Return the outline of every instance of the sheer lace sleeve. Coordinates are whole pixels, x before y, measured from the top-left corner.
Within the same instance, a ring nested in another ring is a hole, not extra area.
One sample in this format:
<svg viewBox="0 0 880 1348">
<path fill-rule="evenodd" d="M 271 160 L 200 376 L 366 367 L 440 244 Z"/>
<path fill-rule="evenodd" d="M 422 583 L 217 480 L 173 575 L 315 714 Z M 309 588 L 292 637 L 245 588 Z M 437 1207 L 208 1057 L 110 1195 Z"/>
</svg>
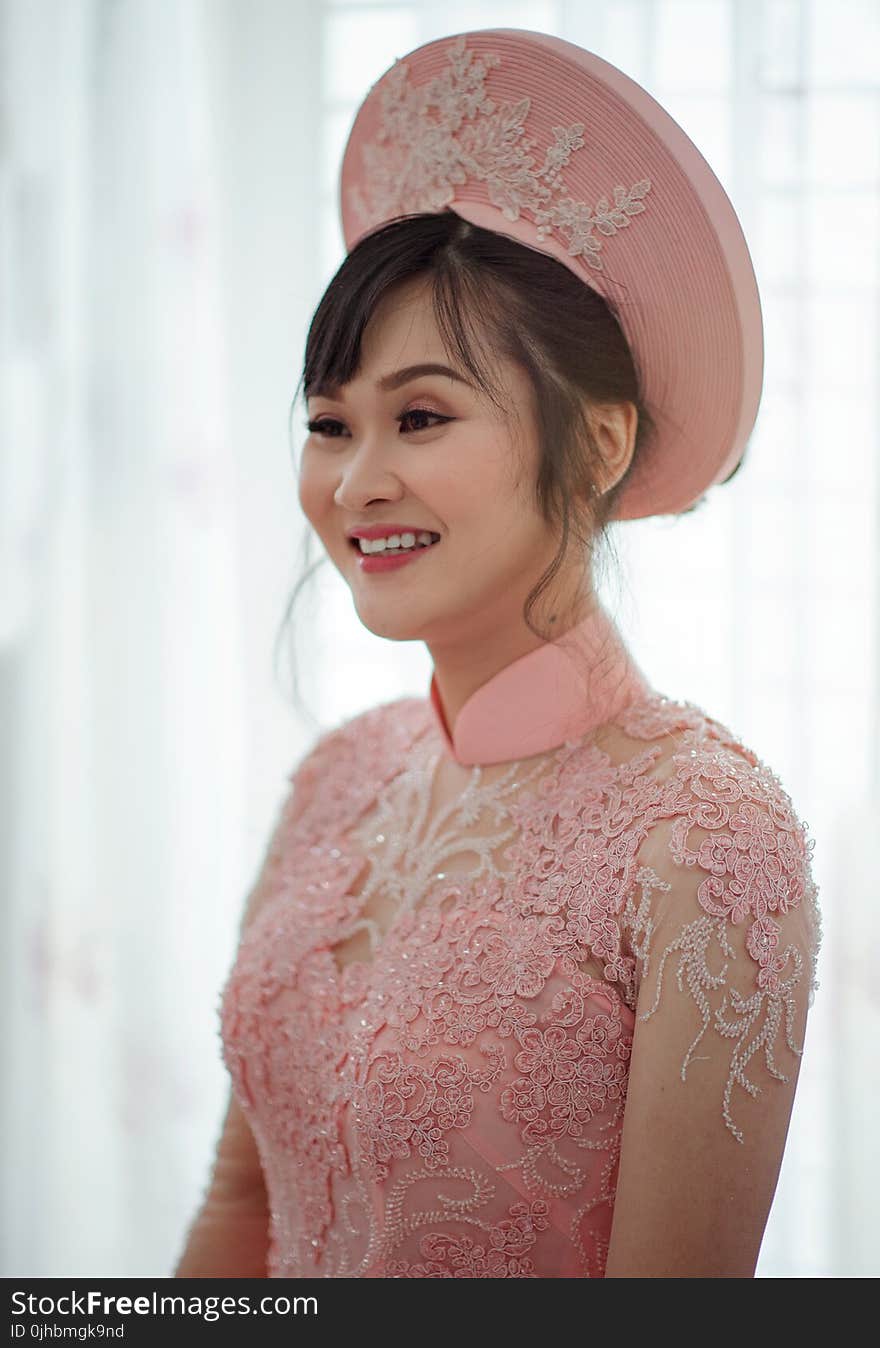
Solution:
<svg viewBox="0 0 880 1348">
<path fill-rule="evenodd" d="M 817 989 L 816 969 L 822 923 L 812 871 L 813 842 L 775 773 L 746 750 L 685 737 L 683 748 L 672 757 L 658 816 L 639 851 L 639 863 L 624 922 L 636 963 L 637 1025 L 653 1021 L 665 1042 L 681 1051 L 680 1078 L 693 1092 L 717 1092 L 717 1106 L 729 1132 L 742 1144 L 750 1117 L 747 1098 L 773 1091 L 777 1082 L 796 1083 L 808 1009 Z"/>
<path fill-rule="evenodd" d="M 804 1046 L 807 1013 L 817 986 L 815 971 L 820 934 L 811 863 L 813 845 L 776 776 L 765 766 L 730 743 L 716 744 L 697 731 L 687 733 L 656 784 L 650 821 L 637 852 L 625 909 L 624 942 L 635 965 L 633 1038 L 606 1277 L 753 1277 L 782 1162 Z"/>
</svg>

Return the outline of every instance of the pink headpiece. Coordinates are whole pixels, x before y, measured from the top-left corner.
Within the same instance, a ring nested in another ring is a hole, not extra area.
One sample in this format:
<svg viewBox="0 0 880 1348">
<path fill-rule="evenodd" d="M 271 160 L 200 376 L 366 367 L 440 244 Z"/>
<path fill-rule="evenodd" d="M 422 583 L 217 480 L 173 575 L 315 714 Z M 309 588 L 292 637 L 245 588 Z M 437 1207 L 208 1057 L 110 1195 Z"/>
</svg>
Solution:
<svg viewBox="0 0 880 1348">
<path fill-rule="evenodd" d="M 717 178 L 687 134 L 639 84 L 596 55 L 554 36 L 517 29 L 485 29 L 432 41 L 397 61 L 371 88 L 356 114 L 344 153 L 340 179 L 340 204 L 344 242 L 349 252 L 364 235 L 399 215 L 448 209 L 480 226 L 505 234 L 557 258 L 614 305 L 642 379 L 643 396 L 658 427 L 617 501 L 616 519 L 678 513 L 731 473 L 743 455 L 757 415 L 763 379 L 763 332 L 759 294 L 750 256 L 735 210 Z"/>
</svg>

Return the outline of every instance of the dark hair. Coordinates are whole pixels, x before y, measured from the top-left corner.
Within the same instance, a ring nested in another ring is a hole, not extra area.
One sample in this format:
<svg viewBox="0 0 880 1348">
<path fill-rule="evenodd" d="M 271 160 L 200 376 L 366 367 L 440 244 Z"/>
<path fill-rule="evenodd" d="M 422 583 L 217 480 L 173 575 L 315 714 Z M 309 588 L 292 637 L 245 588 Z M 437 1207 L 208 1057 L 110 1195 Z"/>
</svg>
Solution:
<svg viewBox="0 0 880 1348">
<path fill-rule="evenodd" d="M 609 531 L 615 504 L 656 426 L 642 399 L 642 381 L 612 303 L 579 280 L 566 265 L 537 248 L 469 223 L 450 210 L 398 217 L 364 237 L 344 259 L 317 305 L 307 336 L 303 372 L 293 401 L 326 383 L 344 386 L 358 371 L 363 333 L 377 305 L 398 286 L 421 277 L 430 281 L 435 319 L 450 356 L 458 359 L 492 403 L 502 410 L 502 396 L 483 353 L 485 349 L 523 367 L 534 389 L 540 463 L 535 489 L 539 512 L 560 534 L 559 551 L 527 597 L 524 615 L 528 627 L 542 637 L 530 619 L 536 603 L 575 546 L 585 562 L 611 547 Z M 623 477 L 601 495 L 593 495 L 593 485 L 601 475 L 602 456 L 590 416 L 596 406 L 633 402 L 638 414 L 634 453 Z M 282 633 L 302 589 L 326 555 L 308 565 L 310 530 L 305 531 L 305 569 L 292 592 L 281 626 Z M 704 496 L 682 513 L 689 513 L 703 503 Z"/>
</svg>

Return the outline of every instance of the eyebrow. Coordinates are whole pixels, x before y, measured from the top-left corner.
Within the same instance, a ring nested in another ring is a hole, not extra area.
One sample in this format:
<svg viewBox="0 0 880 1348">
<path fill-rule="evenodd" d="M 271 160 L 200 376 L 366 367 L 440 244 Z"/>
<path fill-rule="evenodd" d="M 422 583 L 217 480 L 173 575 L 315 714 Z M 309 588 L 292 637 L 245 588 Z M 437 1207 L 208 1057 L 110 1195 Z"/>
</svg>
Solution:
<svg viewBox="0 0 880 1348">
<path fill-rule="evenodd" d="M 445 376 L 473 388 L 473 384 L 460 373 L 448 366 L 440 363 L 422 363 L 408 366 L 387 374 L 376 381 L 376 388 L 383 392 L 389 392 L 420 376 L 431 375 Z M 309 396 L 317 396 L 336 397 L 340 390 L 339 385 L 328 380 L 323 382 L 321 386 L 313 389 Z"/>
</svg>

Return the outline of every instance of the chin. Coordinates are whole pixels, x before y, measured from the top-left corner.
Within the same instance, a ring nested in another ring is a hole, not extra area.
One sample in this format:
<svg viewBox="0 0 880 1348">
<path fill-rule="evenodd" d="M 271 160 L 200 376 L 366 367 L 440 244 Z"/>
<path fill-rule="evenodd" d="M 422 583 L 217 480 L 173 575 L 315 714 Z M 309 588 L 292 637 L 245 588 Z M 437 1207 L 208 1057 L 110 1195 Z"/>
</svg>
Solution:
<svg viewBox="0 0 880 1348">
<path fill-rule="evenodd" d="M 374 604 L 358 606 L 355 601 L 355 608 L 362 625 L 376 636 L 393 641 L 405 641 L 424 640 L 425 624 L 416 617 L 410 618 L 391 602 L 387 603 L 387 611 L 384 602 L 380 601 Z"/>
</svg>

